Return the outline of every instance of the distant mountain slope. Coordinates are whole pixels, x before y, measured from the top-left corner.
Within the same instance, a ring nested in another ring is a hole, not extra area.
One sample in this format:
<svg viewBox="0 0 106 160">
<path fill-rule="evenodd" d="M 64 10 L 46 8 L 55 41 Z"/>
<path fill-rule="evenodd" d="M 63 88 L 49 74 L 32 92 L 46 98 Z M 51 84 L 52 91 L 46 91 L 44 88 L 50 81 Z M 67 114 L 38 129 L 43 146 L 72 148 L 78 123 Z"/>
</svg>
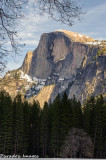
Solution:
<svg viewBox="0 0 106 160">
<path fill-rule="evenodd" d="M 35 84 L 35 82 L 33 82 L 31 78 L 26 74 L 24 74 L 21 70 L 17 69 L 18 70 L 14 70 L 7 73 L 6 74 L 3 79 L 0 80 L 0 88 L 6 90 L 13 98 L 18 94 L 16 93 L 20 93 L 24 96 L 26 92 L 31 86 Z"/>
<path fill-rule="evenodd" d="M 31 86 L 25 90 L 24 95 L 28 99 L 38 99 L 43 107 L 43 105 L 45 100 L 48 101 L 51 99 L 51 101 L 56 97 L 58 93 L 62 94 L 66 91 L 70 99 L 74 95 L 83 103 L 85 99 L 89 96 L 93 95 L 95 96 L 101 93 L 105 96 L 105 92 L 106 86 L 105 88 L 106 71 L 105 73 L 106 65 L 106 42 L 98 42 L 91 38 L 87 36 L 77 33 L 69 31 L 64 30 L 60 30 L 49 33 L 44 33 L 41 37 L 37 48 L 32 52 L 28 52 L 21 67 L 18 71 L 22 73 L 25 77 L 26 73 L 32 80 L 30 83 Z M 0 81 L 2 84 L 6 79 L 6 77 Z M 22 83 L 25 87 L 27 84 L 27 80 L 24 84 L 24 80 Z M 13 90 L 17 90 L 17 85 L 14 80 L 16 86 Z M 20 84 L 20 79 L 16 81 Z M 9 80 L 8 84 L 12 83 Z M 20 86 L 20 91 L 22 90 Z M 10 78 L 11 80 L 11 75 Z M 46 94 L 46 99 L 45 97 Z"/>
</svg>

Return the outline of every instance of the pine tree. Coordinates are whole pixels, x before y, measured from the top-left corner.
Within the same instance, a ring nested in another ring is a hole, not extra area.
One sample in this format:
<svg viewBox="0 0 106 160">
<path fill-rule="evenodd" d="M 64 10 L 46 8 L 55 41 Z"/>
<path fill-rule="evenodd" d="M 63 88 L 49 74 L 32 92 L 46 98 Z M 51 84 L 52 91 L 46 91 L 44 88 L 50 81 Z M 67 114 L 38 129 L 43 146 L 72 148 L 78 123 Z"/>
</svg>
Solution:
<svg viewBox="0 0 106 160">
<path fill-rule="evenodd" d="M 60 133 L 59 137 L 60 141 L 60 145 L 59 149 L 60 147 L 59 151 L 60 150 L 62 145 L 63 145 L 66 135 L 67 137 L 68 132 L 72 126 L 72 116 L 73 118 L 72 111 L 72 107 L 71 102 L 68 98 L 66 93 L 64 93 L 62 98 L 61 101 L 60 116 Z"/>
<path fill-rule="evenodd" d="M 31 126 L 30 131 L 30 142 L 29 149 L 29 153 L 33 155 L 33 154 L 38 155 L 39 155 L 40 140 L 40 107 L 39 103 L 34 101 L 32 106 L 31 107 L 31 113 L 30 128 Z"/>
<path fill-rule="evenodd" d="M 105 146 L 106 136 L 105 137 L 106 133 L 106 106 L 104 105 L 104 101 L 102 96 L 101 95 L 96 98 L 92 97 L 91 97 L 86 101 L 83 111 L 84 111 L 83 116 L 84 128 L 91 137 L 94 145 L 93 149 L 93 153 L 94 157 L 99 158 L 103 158 L 105 153 L 104 150 Z"/>
<path fill-rule="evenodd" d="M 75 96 L 73 96 L 72 100 L 71 98 L 72 110 L 72 116 L 73 114 L 72 118 L 73 124 L 72 122 L 72 127 L 79 128 L 83 127 L 82 126 L 82 112 L 81 105 L 79 101 L 77 101 Z"/>
<path fill-rule="evenodd" d="M 23 136 L 24 131 L 24 127 L 23 114 L 23 105 L 22 101 L 21 96 L 19 93 L 14 100 L 13 105 L 13 122 L 14 120 L 13 126 L 13 130 L 14 138 L 13 136 L 14 141 L 13 146 L 13 150 L 14 154 L 22 154 L 23 152 L 23 138 L 24 134 Z"/>
<path fill-rule="evenodd" d="M 95 119 L 95 129 L 94 144 L 95 156 L 98 158 L 103 158 L 103 149 L 105 144 L 104 143 L 106 139 L 106 131 L 105 133 L 106 129 L 105 128 L 106 126 L 104 122 L 106 122 L 106 117 L 105 119 L 106 115 L 106 108 L 104 106 L 104 101 L 102 95 L 98 96 L 97 99 L 95 109 L 96 116 Z"/>
<path fill-rule="evenodd" d="M 50 126 L 49 111 L 48 104 L 49 103 L 45 102 L 43 110 L 42 110 L 40 119 L 41 119 L 40 134 L 41 145 L 42 155 L 43 157 L 47 157 L 48 153 L 49 155 L 49 150 L 50 144 L 49 146 L 50 136 Z"/>
<path fill-rule="evenodd" d="M 31 105 L 27 103 L 29 102 L 25 101 L 23 105 L 23 121 L 24 125 L 23 138 L 23 154 L 28 154 L 28 150 L 30 138 L 30 124 L 31 110 Z"/>
<path fill-rule="evenodd" d="M 94 125 L 95 122 L 94 117 L 95 119 L 96 114 L 95 116 L 95 110 L 94 112 L 95 106 L 95 102 L 96 104 L 95 99 L 94 97 L 89 97 L 91 98 L 88 98 L 84 105 L 83 111 L 84 115 L 83 113 L 83 119 L 84 125 L 83 123 L 84 127 L 83 125 L 85 131 L 91 135 L 94 135 L 94 128 L 93 128 L 95 124 Z"/>
<path fill-rule="evenodd" d="M 61 114 L 60 116 L 61 102 L 60 95 L 58 95 L 54 101 L 51 107 L 51 137 L 50 144 L 51 152 L 51 156 L 56 157 L 58 157 L 59 153 L 60 139 L 59 137 L 60 133 L 60 126 Z"/>
<path fill-rule="evenodd" d="M 12 135 L 13 137 L 12 130 L 12 122 L 13 124 L 12 117 L 12 102 L 11 98 L 8 93 L 4 92 L 6 91 L 1 91 L 0 96 L 0 116 L 1 114 L 0 119 L 0 153 L 5 154 L 11 154 L 12 150 Z"/>
</svg>

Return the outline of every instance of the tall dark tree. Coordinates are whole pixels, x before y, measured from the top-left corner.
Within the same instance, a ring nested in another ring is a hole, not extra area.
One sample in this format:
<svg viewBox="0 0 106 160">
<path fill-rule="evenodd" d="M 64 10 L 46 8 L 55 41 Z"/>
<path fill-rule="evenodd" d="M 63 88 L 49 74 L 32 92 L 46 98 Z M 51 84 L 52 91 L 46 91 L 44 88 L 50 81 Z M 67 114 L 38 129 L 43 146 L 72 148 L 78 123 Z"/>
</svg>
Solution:
<svg viewBox="0 0 106 160">
<path fill-rule="evenodd" d="M 39 155 L 40 141 L 40 107 L 39 103 L 34 101 L 32 106 L 31 107 L 31 115 L 30 126 L 31 124 L 30 133 L 30 140 L 29 153 L 33 155 L 33 154 L 38 155 Z"/>
<path fill-rule="evenodd" d="M 94 121 L 95 116 L 97 116 L 95 112 L 95 102 L 96 104 L 95 99 L 94 97 L 89 97 L 91 98 L 88 98 L 84 105 L 83 110 L 84 111 L 83 120 L 84 124 L 83 122 L 84 126 L 83 126 L 85 130 L 85 131 L 91 135 L 94 135 L 94 130 L 95 126 L 94 128 L 95 124 L 95 119 Z"/>
<path fill-rule="evenodd" d="M 13 125 L 13 132 L 14 136 L 13 138 L 14 142 L 13 147 L 14 147 L 13 149 L 13 153 L 18 154 L 22 154 L 23 152 L 23 138 L 24 134 L 23 136 L 24 131 L 24 127 L 23 114 L 23 105 L 22 101 L 21 96 L 19 93 L 14 100 L 13 105 L 13 122 L 14 120 Z"/>
<path fill-rule="evenodd" d="M 106 106 L 104 102 L 103 98 L 101 95 L 96 98 L 92 97 L 91 97 L 87 100 L 85 105 L 84 107 L 83 122 L 85 131 L 91 136 L 94 146 L 93 149 L 93 156 L 97 158 L 103 158 L 105 153 L 104 150 L 105 143 L 106 139 L 106 110 Z"/>
<path fill-rule="evenodd" d="M 31 105 L 27 103 L 29 102 L 25 101 L 23 105 L 23 119 L 24 127 L 23 136 L 24 134 L 23 139 L 23 154 L 28 154 L 29 150 L 28 151 L 30 139 L 30 126 L 31 128 L 30 124 L 31 110 Z"/>
<path fill-rule="evenodd" d="M 70 100 L 69 101 L 68 97 L 66 93 L 64 93 L 62 99 L 61 100 L 60 115 L 60 133 L 59 137 L 61 140 L 60 146 L 62 146 L 63 143 L 65 138 L 68 133 L 69 130 L 72 126 L 72 117 L 73 117 L 72 113 L 73 115 L 72 110 L 72 106 Z"/>
<path fill-rule="evenodd" d="M 82 126 L 82 114 L 81 103 L 78 101 L 77 101 L 75 96 L 74 95 L 72 99 L 71 100 L 72 108 L 73 118 L 72 116 L 73 122 L 73 127 L 77 128 L 81 128 Z"/>
<path fill-rule="evenodd" d="M 95 119 L 95 124 L 94 128 L 95 126 L 94 141 L 94 149 L 95 153 L 94 153 L 97 158 L 103 158 L 103 153 L 104 155 L 103 150 L 105 145 L 106 137 L 106 106 L 104 105 L 104 101 L 102 95 L 101 95 L 99 96 L 98 97 L 96 102 L 95 111 L 95 116 L 96 114 Z"/>
<path fill-rule="evenodd" d="M 6 91 L 1 91 L 0 96 L 0 152 L 6 154 L 11 154 L 12 152 L 12 136 L 13 138 L 12 129 L 13 129 L 12 126 L 13 122 L 12 115 L 12 102 L 11 98 L 8 93 L 4 92 Z"/>
<path fill-rule="evenodd" d="M 42 154 L 43 157 L 47 157 L 47 155 L 49 154 L 49 150 L 50 144 L 49 146 L 50 138 L 50 119 L 49 115 L 50 117 L 49 111 L 48 104 L 49 103 L 45 102 L 43 110 L 42 110 L 40 119 L 41 119 L 40 135 L 41 146 Z"/>
<path fill-rule="evenodd" d="M 59 137 L 60 133 L 60 129 L 61 117 L 60 112 L 61 106 L 61 102 L 60 95 L 58 95 L 54 101 L 51 107 L 51 138 L 50 142 L 51 154 L 53 157 L 58 157 L 59 155 L 59 151 L 60 141 Z"/>
</svg>

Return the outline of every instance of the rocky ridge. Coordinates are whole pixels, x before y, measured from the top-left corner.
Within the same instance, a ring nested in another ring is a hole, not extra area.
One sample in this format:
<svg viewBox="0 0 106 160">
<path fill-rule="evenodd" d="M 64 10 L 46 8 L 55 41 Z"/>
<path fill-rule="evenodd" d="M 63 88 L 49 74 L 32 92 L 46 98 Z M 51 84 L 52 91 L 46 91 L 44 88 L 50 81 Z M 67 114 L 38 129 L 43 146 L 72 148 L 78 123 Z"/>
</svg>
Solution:
<svg viewBox="0 0 106 160">
<path fill-rule="evenodd" d="M 65 34 L 67 37 L 68 35 L 68 39 L 69 37 L 71 41 L 78 42 L 86 43 L 87 42 L 94 42 L 96 41 L 92 38 L 88 36 L 74 32 L 65 30 L 58 30 L 55 32 L 61 32 Z"/>
<path fill-rule="evenodd" d="M 7 74 L 3 77 L 4 78 L 0 80 L 0 89 L 3 89 L 7 91 L 13 98 L 19 93 L 23 95 L 25 95 L 26 91 L 30 88 L 31 88 L 31 86 L 35 85 L 35 81 L 34 83 L 31 78 L 26 74 L 22 73 L 24 72 L 18 69 L 16 70 L 10 71 L 6 73 Z"/>
</svg>

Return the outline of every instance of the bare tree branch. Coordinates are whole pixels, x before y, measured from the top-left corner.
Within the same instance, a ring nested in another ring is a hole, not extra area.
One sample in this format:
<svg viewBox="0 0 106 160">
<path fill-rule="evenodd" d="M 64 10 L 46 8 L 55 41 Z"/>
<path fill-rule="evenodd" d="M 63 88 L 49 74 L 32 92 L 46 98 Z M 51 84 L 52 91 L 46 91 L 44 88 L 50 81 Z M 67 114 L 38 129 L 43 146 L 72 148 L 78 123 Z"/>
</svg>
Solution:
<svg viewBox="0 0 106 160">
<path fill-rule="evenodd" d="M 76 20 L 81 20 L 82 15 L 84 14 L 81 7 L 79 5 L 78 3 L 77 5 L 78 1 L 79 0 L 34 0 L 35 4 L 36 7 L 39 8 L 41 14 L 43 13 L 47 13 L 51 18 L 57 21 L 59 21 L 68 25 L 71 26 L 73 25 L 75 20 L 78 19 Z"/>
<path fill-rule="evenodd" d="M 19 46 L 17 33 L 15 29 L 15 28 L 17 24 L 18 19 L 22 18 L 23 14 L 22 13 L 22 9 L 23 5 L 27 3 L 27 0 L 0 0 L 0 72 L 4 71 L 4 70 L 6 67 L 6 57 L 9 53 L 13 53 L 17 54 L 19 50 Z"/>
<path fill-rule="evenodd" d="M 9 53 L 13 53 L 18 54 L 20 46 L 19 46 L 17 33 L 16 28 L 18 20 L 23 17 L 23 12 L 22 14 L 23 9 L 26 4 L 28 5 L 28 2 L 30 2 L 30 0 L 0 0 L 0 72 L 3 71 L 6 66 L 6 57 Z M 83 14 L 81 9 L 77 4 L 78 0 L 33 0 L 35 9 L 37 10 L 39 14 L 46 13 L 53 19 L 69 25 L 72 26 L 75 20 L 76 19 L 80 20 L 82 14 Z M 9 46 L 9 48 L 6 47 Z"/>
<path fill-rule="evenodd" d="M 88 136 L 86 132 L 85 132 L 81 129 L 76 128 L 72 128 L 69 132 L 68 136 L 67 136 L 64 144 L 61 150 L 60 156 L 64 158 L 92 158 L 93 156 L 93 144 L 90 137 Z"/>
</svg>

